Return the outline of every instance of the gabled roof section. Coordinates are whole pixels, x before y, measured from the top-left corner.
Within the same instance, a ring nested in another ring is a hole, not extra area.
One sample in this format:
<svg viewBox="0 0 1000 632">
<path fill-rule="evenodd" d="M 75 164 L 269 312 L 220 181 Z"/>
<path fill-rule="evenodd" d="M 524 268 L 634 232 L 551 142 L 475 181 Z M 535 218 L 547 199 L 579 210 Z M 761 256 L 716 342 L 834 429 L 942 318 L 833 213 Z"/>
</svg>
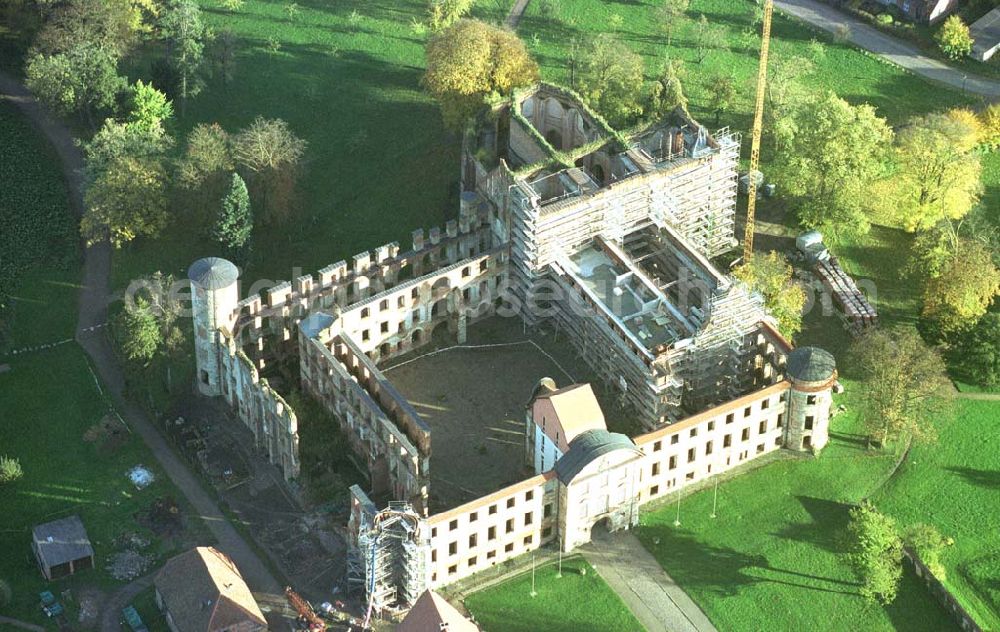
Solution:
<svg viewBox="0 0 1000 632">
<path fill-rule="evenodd" d="M 35 526 L 32 531 L 36 549 L 46 565 L 50 567 L 93 556 L 94 552 L 83 524 L 79 516 L 75 515 Z"/>
<path fill-rule="evenodd" d="M 396 632 L 439 632 L 443 630 L 447 632 L 479 632 L 479 628 L 465 617 L 455 608 L 437 593 L 431 590 L 426 590 L 417 600 L 405 618 L 396 628 Z"/>
<path fill-rule="evenodd" d="M 539 393 L 532 402 L 532 416 L 536 425 L 542 428 L 544 433 L 565 453 L 574 439 L 583 433 L 592 430 L 606 430 L 605 417 L 589 383 L 571 385 L 554 391 Z"/>
<path fill-rule="evenodd" d="M 591 463 L 595 460 L 606 454 L 619 450 L 627 450 L 638 455 L 642 453 L 627 436 L 619 433 L 612 433 L 605 430 L 590 430 L 580 435 L 571 442 L 570 450 L 557 461 L 555 467 L 556 475 L 562 483 L 567 485 Z"/>
<path fill-rule="evenodd" d="M 235 628 L 254 630 L 267 625 L 263 615 L 235 564 L 228 556 L 212 547 L 198 547 L 169 559 L 155 579 L 155 585 L 179 630 L 183 632 L 215 632 Z"/>
</svg>

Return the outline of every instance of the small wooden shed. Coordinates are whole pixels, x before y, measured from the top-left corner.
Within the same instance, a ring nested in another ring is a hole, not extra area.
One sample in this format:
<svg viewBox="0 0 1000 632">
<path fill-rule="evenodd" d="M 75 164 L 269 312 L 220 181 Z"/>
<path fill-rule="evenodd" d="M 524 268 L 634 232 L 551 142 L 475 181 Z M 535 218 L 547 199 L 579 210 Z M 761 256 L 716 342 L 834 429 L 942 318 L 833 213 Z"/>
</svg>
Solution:
<svg viewBox="0 0 1000 632">
<path fill-rule="evenodd" d="M 33 538 L 32 547 L 42 573 L 47 579 L 51 580 L 74 574 L 79 571 L 93 568 L 95 562 L 94 551 L 81 520 L 77 514 L 69 517 L 35 526 L 33 530 Z"/>
</svg>

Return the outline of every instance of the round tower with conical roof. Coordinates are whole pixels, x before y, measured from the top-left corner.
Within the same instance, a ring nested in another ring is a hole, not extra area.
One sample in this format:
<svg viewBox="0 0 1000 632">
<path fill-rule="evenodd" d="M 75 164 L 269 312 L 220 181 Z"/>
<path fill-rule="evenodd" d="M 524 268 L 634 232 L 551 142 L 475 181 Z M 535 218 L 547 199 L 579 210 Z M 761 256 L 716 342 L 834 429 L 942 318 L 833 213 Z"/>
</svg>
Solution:
<svg viewBox="0 0 1000 632">
<path fill-rule="evenodd" d="M 830 353 L 817 347 L 805 346 L 793 350 L 787 357 L 786 374 L 791 385 L 787 409 L 788 419 L 785 428 L 785 447 L 792 450 L 818 452 L 828 443 L 828 430 L 832 401 L 832 392 L 837 379 L 836 361 Z"/>
<path fill-rule="evenodd" d="M 191 294 L 197 374 L 197 380 L 200 392 L 206 395 L 215 396 L 222 394 L 221 382 L 220 339 L 218 331 L 222 326 L 231 331 L 234 324 L 234 315 L 239 301 L 238 286 L 239 271 L 235 265 L 228 260 L 216 257 L 210 257 L 196 260 L 188 270 L 188 277 L 191 283 Z"/>
</svg>

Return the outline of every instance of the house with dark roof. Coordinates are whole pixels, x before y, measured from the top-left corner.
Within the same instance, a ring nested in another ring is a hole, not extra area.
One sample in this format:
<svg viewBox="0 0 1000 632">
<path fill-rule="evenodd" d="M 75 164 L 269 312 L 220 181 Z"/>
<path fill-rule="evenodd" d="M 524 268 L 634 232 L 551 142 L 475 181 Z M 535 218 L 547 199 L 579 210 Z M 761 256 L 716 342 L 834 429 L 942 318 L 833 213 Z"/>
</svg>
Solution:
<svg viewBox="0 0 1000 632">
<path fill-rule="evenodd" d="M 197 547 L 168 560 L 154 580 L 156 602 L 164 614 L 169 627 L 174 632 L 257 632 L 267 629 L 267 623 L 259 607 L 234 562 L 223 553 L 212 547 Z"/>
<path fill-rule="evenodd" d="M 1000 7 L 995 7 L 970 26 L 970 35 L 973 39 L 973 46 L 970 55 L 980 61 L 988 61 L 1000 47 Z"/>
<path fill-rule="evenodd" d="M 94 568 L 94 552 L 81 519 L 76 515 L 35 526 L 32 531 L 33 536 L 32 549 L 43 575 L 50 580 L 56 579 L 73 574 L 79 571 Z"/>
</svg>

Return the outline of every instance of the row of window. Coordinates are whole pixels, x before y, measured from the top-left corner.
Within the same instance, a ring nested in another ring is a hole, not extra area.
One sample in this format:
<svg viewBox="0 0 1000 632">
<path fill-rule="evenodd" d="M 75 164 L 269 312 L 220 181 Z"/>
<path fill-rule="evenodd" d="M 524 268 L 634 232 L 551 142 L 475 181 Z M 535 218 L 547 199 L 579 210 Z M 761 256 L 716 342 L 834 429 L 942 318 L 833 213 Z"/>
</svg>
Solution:
<svg viewBox="0 0 1000 632">
<path fill-rule="evenodd" d="M 496 563 L 497 554 L 498 550 L 492 550 L 485 553 L 485 558 L 491 565 Z M 473 555 L 467 559 L 465 563 L 468 568 L 474 568 L 478 565 L 479 555 Z M 533 535 L 529 534 L 522 539 L 523 546 L 528 547 L 532 546 L 534 543 Z M 456 563 L 449 566 L 447 570 L 447 575 L 452 576 L 458 573 L 459 564 Z M 515 544 L 512 542 L 505 545 L 503 551 L 506 555 L 514 552 Z M 546 527 L 541 534 L 541 539 L 544 540 L 550 537 L 552 533 L 551 527 Z M 437 573 L 432 573 L 432 582 L 437 582 Z M 435 561 L 435 551 L 432 551 L 432 561 Z"/>
<path fill-rule="evenodd" d="M 656 484 L 649 487 L 649 496 L 657 496 L 660 492 L 660 485 Z M 755 449 L 755 455 L 763 454 L 766 450 L 766 442 L 760 442 Z M 696 475 L 695 469 L 685 473 L 684 481 L 689 482 L 694 480 Z M 749 450 L 743 450 L 737 456 L 737 462 L 741 462 L 747 459 L 749 455 Z M 665 489 L 669 490 L 676 485 L 677 479 L 675 478 L 665 482 Z M 659 472 L 659 464 L 654 464 L 652 473 L 655 477 Z M 776 437 L 774 443 L 775 447 L 781 446 L 782 437 Z M 713 466 L 708 464 L 706 471 L 706 475 L 711 475 Z M 727 457 L 726 464 L 728 466 L 732 464 L 732 457 Z M 675 457 L 671 457 L 671 463 L 674 462 Z M 671 465 L 670 470 L 675 469 Z"/>
<path fill-rule="evenodd" d="M 389 309 L 389 299 L 381 299 L 378 308 L 379 313 Z M 489 260 L 485 259 L 479 263 L 479 273 L 486 272 L 489 266 Z M 405 307 L 406 296 L 400 295 L 397 299 L 397 308 L 401 309 Z M 371 307 L 364 307 L 361 311 L 361 318 L 364 319 L 371 316 Z M 411 291 L 411 299 L 419 299 L 419 294 L 420 286 L 414 286 Z M 462 278 L 467 278 L 471 276 L 471 266 L 466 266 L 461 273 Z"/>
<path fill-rule="evenodd" d="M 514 508 L 518 500 L 514 495 L 505 500 L 506 509 Z M 473 511 L 468 514 L 468 521 L 470 524 L 478 521 L 479 517 L 479 511 Z M 450 520 L 448 526 L 448 531 L 453 531 L 459 528 L 459 518 Z M 524 502 L 529 502 L 533 500 L 535 495 L 535 489 L 525 491 L 524 498 Z M 488 507 L 487 511 L 488 515 L 497 515 L 499 503 L 494 503 Z M 543 517 L 549 517 L 551 510 L 551 503 L 545 505 L 543 509 Z M 432 527 L 431 538 L 437 537 L 438 531 L 437 527 Z"/>
</svg>

